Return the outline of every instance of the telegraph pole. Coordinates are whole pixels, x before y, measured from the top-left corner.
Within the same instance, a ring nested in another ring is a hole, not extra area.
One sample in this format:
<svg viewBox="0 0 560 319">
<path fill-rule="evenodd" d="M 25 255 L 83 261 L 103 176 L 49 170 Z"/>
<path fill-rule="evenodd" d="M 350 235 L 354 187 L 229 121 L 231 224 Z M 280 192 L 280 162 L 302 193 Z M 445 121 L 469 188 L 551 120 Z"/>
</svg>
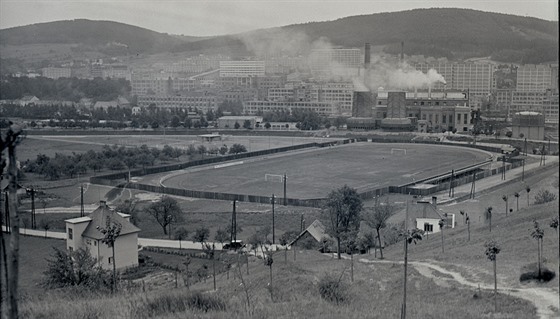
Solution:
<svg viewBox="0 0 560 319">
<path fill-rule="evenodd" d="M 272 195 L 271 201 L 272 205 L 272 244 L 275 244 L 275 209 L 274 211 L 275 205 L 275 196 L 273 193 Z"/>
<path fill-rule="evenodd" d="M 233 200 L 233 209 L 232 218 L 231 237 L 231 242 L 237 241 L 236 240 L 236 200 Z"/>
<path fill-rule="evenodd" d="M 287 185 L 287 179 L 286 172 L 283 177 L 283 188 L 284 196 L 283 205 L 286 206 L 287 206 L 287 199 L 286 195 Z"/>
<path fill-rule="evenodd" d="M 81 189 L 80 198 L 81 199 L 80 206 L 80 217 L 83 217 L 85 215 L 84 212 L 84 192 L 83 185 L 81 185 Z"/>
</svg>

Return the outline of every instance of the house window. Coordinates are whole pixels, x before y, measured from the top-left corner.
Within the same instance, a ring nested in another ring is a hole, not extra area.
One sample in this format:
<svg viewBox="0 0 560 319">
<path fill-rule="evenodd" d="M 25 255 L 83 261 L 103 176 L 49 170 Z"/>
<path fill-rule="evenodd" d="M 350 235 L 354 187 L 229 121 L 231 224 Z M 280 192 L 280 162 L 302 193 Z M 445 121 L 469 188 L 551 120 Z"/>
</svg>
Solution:
<svg viewBox="0 0 560 319">
<path fill-rule="evenodd" d="M 68 247 L 69 251 L 72 252 L 73 251 L 73 247 L 69 246 L 71 247 Z"/>
<path fill-rule="evenodd" d="M 428 223 L 424 223 L 424 231 L 427 232 L 433 232 L 433 225 Z"/>
<path fill-rule="evenodd" d="M 69 240 L 73 240 L 73 230 L 72 228 L 68 228 L 68 238 Z"/>
<path fill-rule="evenodd" d="M 113 263 L 113 257 L 109 257 L 108 259 L 108 263 L 111 264 Z"/>
<path fill-rule="evenodd" d="M 94 246 L 97 246 L 97 241 L 94 241 Z"/>
</svg>

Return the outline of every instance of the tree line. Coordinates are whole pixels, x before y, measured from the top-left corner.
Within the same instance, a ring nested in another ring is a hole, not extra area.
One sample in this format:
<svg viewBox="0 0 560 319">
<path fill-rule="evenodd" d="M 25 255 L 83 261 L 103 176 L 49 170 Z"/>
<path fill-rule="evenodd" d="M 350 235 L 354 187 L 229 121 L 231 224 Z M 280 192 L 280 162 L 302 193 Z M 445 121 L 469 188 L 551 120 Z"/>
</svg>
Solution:
<svg viewBox="0 0 560 319">
<path fill-rule="evenodd" d="M 0 92 L 0 100 L 8 100 L 19 99 L 26 95 L 34 95 L 40 99 L 55 100 L 61 100 L 77 102 L 82 98 L 90 98 L 99 101 L 108 101 L 113 100 L 120 96 L 129 96 L 131 89 L 130 82 L 124 79 L 96 78 L 92 79 L 66 78 L 53 79 L 42 77 L 33 78 L 25 77 L 14 77 L 8 76 L 3 78 L 2 89 Z"/>
<path fill-rule="evenodd" d="M 24 162 L 22 168 L 24 173 L 33 173 L 42 175 L 45 179 L 55 180 L 65 176 L 71 179 L 78 174 L 85 174 L 89 171 L 96 172 L 104 168 L 112 170 L 119 170 L 138 167 L 152 166 L 158 161 L 166 161 L 178 158 L 185 153 L 183 150 L 166 145 L 160 150 L 156 148 L 150 148 L 145 144 L 137 148 L 128 148 L 121 146 L 114 145 L 112 146 L 104 145 L 101 151 L 90 150 L 84 153 L 75 153 L 68 155 L 57 153 L 52 158 L 44 154 L 38 154 L 35 160 L 28 160 Z"/>
</svg>

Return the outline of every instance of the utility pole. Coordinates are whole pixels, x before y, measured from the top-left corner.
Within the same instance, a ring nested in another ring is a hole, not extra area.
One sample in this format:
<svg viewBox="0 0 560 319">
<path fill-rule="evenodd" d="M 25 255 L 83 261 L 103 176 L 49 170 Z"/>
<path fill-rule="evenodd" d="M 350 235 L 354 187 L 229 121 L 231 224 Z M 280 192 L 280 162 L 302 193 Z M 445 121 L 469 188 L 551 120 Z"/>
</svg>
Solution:
<svg viewBox="0 0 560 319">
<path fill-rule="evenodd" d="M 524 171 L 525 163 L 525 159 L 522 159 L 522 181 L 524 181 Z"/>
<path fill-rule="evenodd" d="M 408 260 L 407 256 L 408 246 L 408 240 L 405 236 L 404 245 L 405 254 L 404 261 L 404 272 L 403 295 L 403 300 L 401 308 L 401 319 L 406 319 L 406 310 L 407 288 L 407 266 Z M 407 197 L 406 202 L 405 225 L 405 232 L 408 237 L 408 222 L 409 200 Z"/>
<path fill-rule="evenodd" d="M 454 178 L 454 170 L 452 170 L 451 173 L 450 181 L 449 192 L 448 196 L 452 198 L 453 196 L 454 198 L 454 184 L 453 186 Z"/>
<path fill-rule="evenodd" d="M 273 193 L 272 195 L 271 201 L 272 205 L 272 244 L 275 244 L 275 209 L 274 211 L 275 205 L 275 196 Z"/>
<path fill-rule="evenodd" d="M 287 179 L 286 172 L 283 177 L 283 188 L 284 196 L 283 205 L 286 206 L 287 206 L 287 198 L 286 194 L 287 186 Z"/>
<path fill-rule="evenodd" d="M 231 242 L 237 241 L 236 240 L 236 200 L 233 200 L 233 209 L 232 216 L 231 235 Z"/>
<path fill-rule="evenodd" d="M 506 167 L 505 163 L 506 161 L 506 157 L 505 154 L 502 158 L 502 180 L 505 180 L 506 178 Z"/>
<path fill-rule="evenodd" d="M 473 178 L 471 188 L 470 198 L 473 199 L 474 199 L 475 195 L 475 188 L 476 176 L 476 172 L 477 171 L 473 172 Z"/>
<path fill-rule="evenodd" d="M 81 199 L 80 204 L 80 217 L 84 217 L 84 196 L 83 198 L 84 192 L 83 185 L 81 185 L 81 189 L 80 198 Z"/>
</svg>

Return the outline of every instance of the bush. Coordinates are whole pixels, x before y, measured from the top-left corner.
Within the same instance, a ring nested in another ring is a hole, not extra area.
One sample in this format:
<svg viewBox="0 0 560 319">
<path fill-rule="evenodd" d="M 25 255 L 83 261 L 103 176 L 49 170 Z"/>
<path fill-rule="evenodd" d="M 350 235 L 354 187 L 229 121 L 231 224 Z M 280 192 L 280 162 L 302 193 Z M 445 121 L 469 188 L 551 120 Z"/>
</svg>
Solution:
<svg viewBox="0 0 560 319">
<path fill-rule="evenodd" d="M 547 190 L 540 190 L 535 197 L 535 199 L 534 203 L 537 204 L 542 204 L 556 200 L 556 195 L 551 192 Z"/>
<path fill-rule="evenodd" d="M 320 296 L 327 301 L 336 303 L 337 305 L 344 302 L 348 301 L 348 285 L 341 281 L 342 277 L 343 276 L 337 277 L 331 274 L 326 274 L 320 278 L 318 285 Z"/>
<path fill-rule="evenodd" d="M 88 250 L 80 249 L 74 252 L 69 252 L 55 248 L 53 259 L 48 260 L 48 265 L 44 274 L 43 285 L 48 288 L 59 288 L 73 286 L 77 286 L 86 287 L 92 290 L 107 290 L 111 285 L 111 273 L 96 265 L 97 261 L 90 254 Z"/>
<path fill-rule="evenodd" d="M 548 282 L 552 280 L 555 276 L 555 272 L 545 267 L 541 267 L 541 275 L 539 278 L 538 270 L 536 269 L 525 272 L 520 275 L 520 282 L 530 281 L 532 280 L 544 282 Z M 536 266 L 535 266 L 531 268 L 536 268 Z"/>
</svg>

